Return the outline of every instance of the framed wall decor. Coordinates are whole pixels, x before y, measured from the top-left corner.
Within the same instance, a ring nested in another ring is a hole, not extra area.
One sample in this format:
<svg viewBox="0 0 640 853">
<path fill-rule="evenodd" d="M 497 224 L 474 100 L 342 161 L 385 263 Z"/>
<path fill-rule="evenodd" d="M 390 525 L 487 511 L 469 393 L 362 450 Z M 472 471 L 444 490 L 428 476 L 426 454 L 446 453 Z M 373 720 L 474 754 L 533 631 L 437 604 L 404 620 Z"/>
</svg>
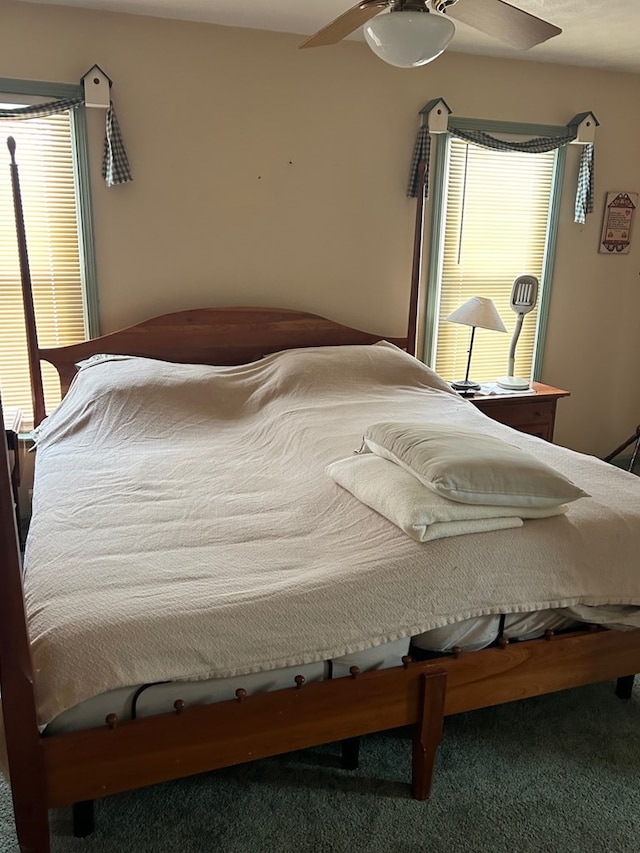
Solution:
<svg viewBox="0 0 640 853">
<path fill-rule="evenodd" d="M 606 196 L 599 249 L 599 253 L 612 254 L 625 254 L 629 252 L 634 214 L 638 204 L 638 193 L 622 192 L 608 192 Z"/>
</svg>

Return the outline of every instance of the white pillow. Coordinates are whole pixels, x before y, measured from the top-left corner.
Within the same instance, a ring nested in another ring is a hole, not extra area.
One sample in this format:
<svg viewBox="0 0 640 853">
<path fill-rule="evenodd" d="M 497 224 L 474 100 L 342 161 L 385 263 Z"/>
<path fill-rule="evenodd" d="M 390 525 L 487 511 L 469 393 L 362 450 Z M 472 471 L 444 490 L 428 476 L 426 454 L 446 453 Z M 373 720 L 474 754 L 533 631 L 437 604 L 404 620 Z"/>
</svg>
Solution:
<svg viewBox="0 0 640 853">
<path fill-rule="evenodd" d="M 519 448 L 492 436 L 458 427 L 434 423 L 381 422 L 367 428 L 364 438 L 368 450 L 400 465 L 425 485 L 445 497 L 461 503 L 536 507 L 541 508 L 557 506 L 589 495 L 559 472 Z"/>
</svg>

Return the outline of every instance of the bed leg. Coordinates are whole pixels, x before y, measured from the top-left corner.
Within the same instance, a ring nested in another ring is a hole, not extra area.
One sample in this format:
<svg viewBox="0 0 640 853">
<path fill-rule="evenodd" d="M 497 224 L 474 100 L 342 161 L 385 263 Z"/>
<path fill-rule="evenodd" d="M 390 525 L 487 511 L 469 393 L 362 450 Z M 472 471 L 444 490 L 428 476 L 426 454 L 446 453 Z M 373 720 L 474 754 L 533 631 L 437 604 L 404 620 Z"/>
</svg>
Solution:
<svg viewBox="0 0 640 853">
<path fill-rule="evenodd" d="M 50 841 L 48 817 L 48 811 L 45 806 L 34 803 L 21 803 L 14 798 L 13 802 L 14 810 L 14 817 L 20 853 L 50 853 Z"/>
<path fill-rule="evenodd" d="M 341 768 L 348 770 L 354 770 L 358 768 L 359 764 L 359 759 L 360 737 L 353 737 L 342 741 Z"/>
<path fill-rule="evenodd" d="M 422 675 L 422 702 L 421 717 L 414 730 L 412 764 L 412 794 L 415 799 L 422 800 L 428 799 L 431 791 L 436 754 L 442 736 L 444 719 L 444 706 L 446 690 L 446 670 L 435 670 Z"/>
<path fill-rule="evenodd" d="M 630 699 L 632 695 L 634 684 L 635 675 L 634 674 L 622 677 L 617 679 L 616 688 L 616 695 L 622 699 Z"/>
<path fill-rule="evenodd" d="M 88 800 L 72 804 L 72 810 L 73 832 L 74 837 L 79 838 L 86 837 L 92 833 L 95 827 L 94 814 L 94 800 Z"/>
</svg>

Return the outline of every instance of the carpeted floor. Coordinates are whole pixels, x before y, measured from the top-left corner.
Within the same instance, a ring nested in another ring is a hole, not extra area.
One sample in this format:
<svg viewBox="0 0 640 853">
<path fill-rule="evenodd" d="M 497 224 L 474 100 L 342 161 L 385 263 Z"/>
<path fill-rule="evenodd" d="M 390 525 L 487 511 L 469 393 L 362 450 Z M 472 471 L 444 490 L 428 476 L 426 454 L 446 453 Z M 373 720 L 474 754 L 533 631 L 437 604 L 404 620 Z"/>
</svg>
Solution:
<svg viewBox="0 0 640 853">
<path fill-rule="evenodd" d="M 410 799 L 410 739 L 408 731 L 396 731 L 363 739 L 359 771 L 349 772 L 338 768 L 339 748 L 334 745 L 249 764 L 106 799 L 97 804 L 97 830 L 89 839 L 73 839 L 68 809 L 51 813 L 53 853 L 189 853 L 193 851 L 222 851 L 228 853 L 478 853 L 636 853 L 640 848 L 640 685 L 628 702 L 615 697 L 612 684 L 601 684 L 449 718 L 439 756 L 433 795 L 427 804 Z M 8 787 L 0 782 L 0 851 L 17 851 Z"/>
</svg>

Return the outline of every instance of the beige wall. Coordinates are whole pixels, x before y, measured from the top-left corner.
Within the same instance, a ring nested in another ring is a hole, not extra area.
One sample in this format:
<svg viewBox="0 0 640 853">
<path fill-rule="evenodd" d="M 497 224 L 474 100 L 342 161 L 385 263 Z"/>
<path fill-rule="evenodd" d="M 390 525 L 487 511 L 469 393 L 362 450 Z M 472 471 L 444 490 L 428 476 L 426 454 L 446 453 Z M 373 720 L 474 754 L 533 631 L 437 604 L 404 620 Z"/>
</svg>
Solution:
<svg viewBox="0 0 640 853">
<path fill-rule="evenodd" d="M 296 51 L 296 36 L 0 0 L 0 76 L 74 83 L 96 61 L 114 80 L 113 94 L 135 177 L 131 185 L 107 189 L 100 178 L 102 113 L 90 113 L 92 187 L 102 328 L 108 331 L 158 313 L 196 306 L 258 304 L 301 308 L 383 334 L 401 334 L 405 329 L 415 202 L 404 197 L 409 160 L 421 106 L 432 97 L 443 96 L 458 115 L 563 125 L 579 111 L 593 110 L 601 122 L 597 137 L 596 210 L 584 227 L 572 223 L 578 148 L 569 151 L 542 381 L 571 389 L 572 397 L 559 403 L 556 438 L 586 453 L 606 453 L 630 434 L 640 418 L 639 344 L 640 294 L 640 229 L 628 256 L 607 257 L 597 253 L 604 193 L 609 190 L 640 191 L 640 76 L 448 53 L 424 69 L 402 70 L 385 65 L 357 41 L 312 51 Z"/>
</svg>

